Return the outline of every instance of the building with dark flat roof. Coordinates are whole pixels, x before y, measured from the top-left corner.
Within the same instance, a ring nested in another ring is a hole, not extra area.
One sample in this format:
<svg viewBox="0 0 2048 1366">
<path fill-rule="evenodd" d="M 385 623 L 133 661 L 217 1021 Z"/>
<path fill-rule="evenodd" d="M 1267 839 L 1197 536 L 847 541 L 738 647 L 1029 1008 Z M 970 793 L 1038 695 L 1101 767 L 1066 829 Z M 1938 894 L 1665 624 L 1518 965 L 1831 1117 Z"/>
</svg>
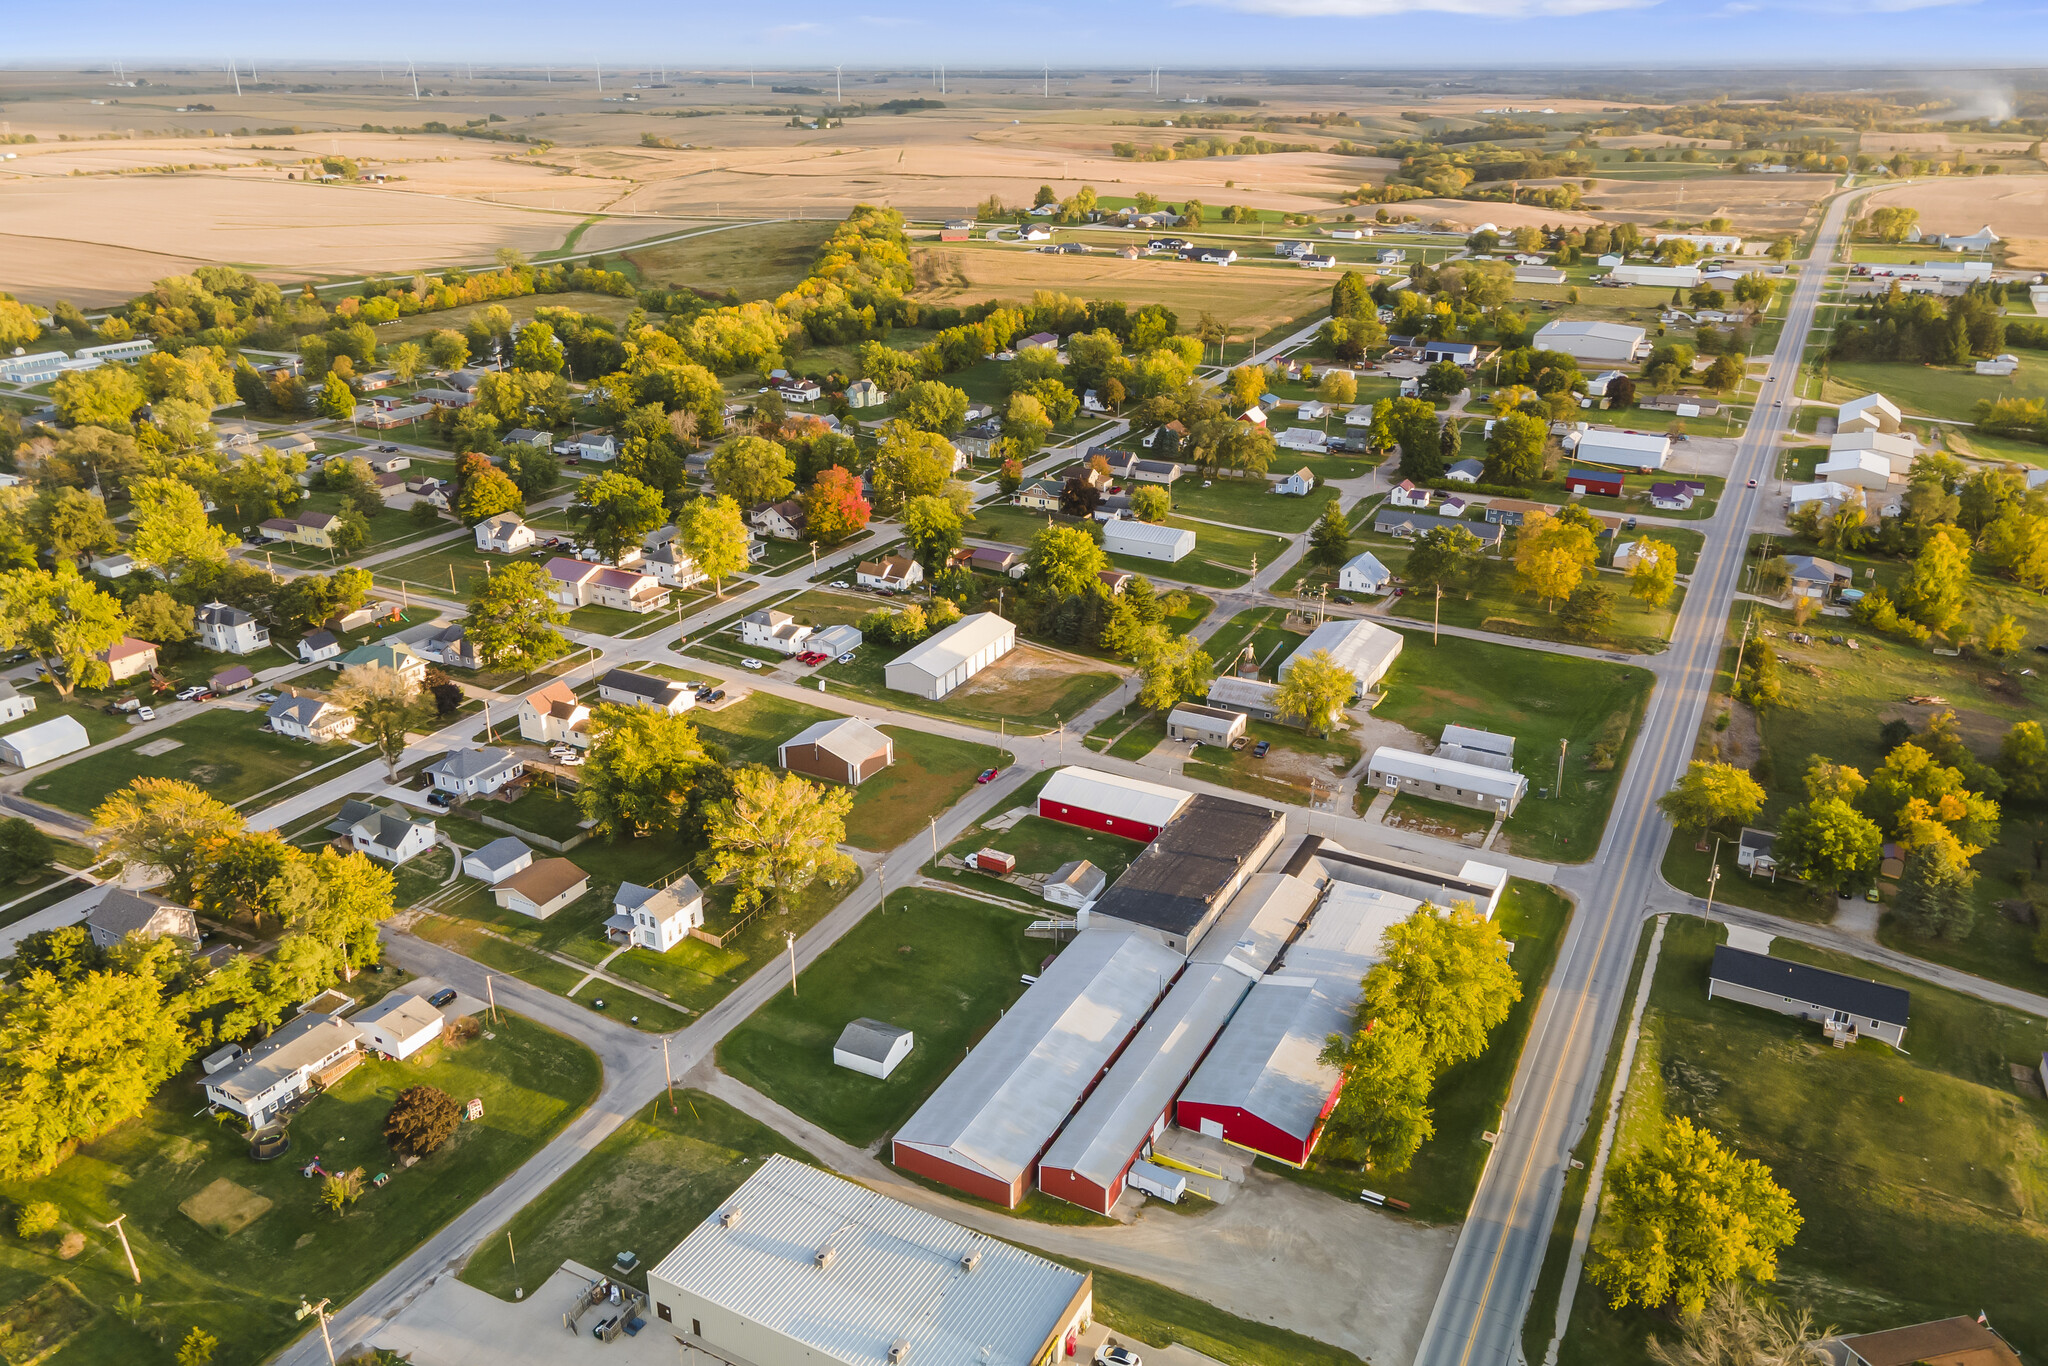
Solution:
<svg viewBox="0 0 2048 1366">
<path fill-rule="evenodd" d="M 1849 1040 L 1868 1035 L 1900 1048 L 1908 1018 L 1910 993 L 1903 989 L 1721 944 L 1715 950 L 1708 986 L 1709 999 L 1728 998 L 1801 1019 L 1821 1022 L 1828 1037 Z"/>
<path fill-rule="evenodd" d="M 1192 797 L 1090 910 L 1088 924 L 1133 929 L 1182 954 L 1190 952 L 1226 904 L 1278 846 L 1284 834 L 1284 815 L 1269 808 L 1203 794 Z"/>
</svg>

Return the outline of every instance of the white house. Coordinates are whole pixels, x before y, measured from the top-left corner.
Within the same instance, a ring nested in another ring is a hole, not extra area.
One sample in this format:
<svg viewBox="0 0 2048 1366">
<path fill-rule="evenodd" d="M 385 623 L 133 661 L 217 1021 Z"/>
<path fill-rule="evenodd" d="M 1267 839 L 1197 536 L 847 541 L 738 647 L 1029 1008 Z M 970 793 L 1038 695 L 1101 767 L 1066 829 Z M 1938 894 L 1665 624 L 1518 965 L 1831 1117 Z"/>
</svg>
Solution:
<svg viewBox="0 0 2048 1366">
<path fill-rule="evenodd" d="M 467 875 L 489 884 L 500 882 L 534 862 L 532 852 L 521 840 L 511 836 L 506 836 L 489 843 L 467 855 L 463 861 L 463 872 Z"/>
<path fill-rule="evenodd" d="M 796 622 L 788 613 L 765 608 L 748 614 L 740 623 L 742 643 L 747 646 L 775 652 L 787 656 L 800 653 L 813 630 L 810 626 Z"/>
<path fill-rule="evenodd" d="M 786 500 L 779 503 L 762 505 L 748 512 L 749 523 L 757 530 L 768 536 L 784 540 L 797 540 L 803 537 L 807 523 L 807 517 L 802 504 L 794 500 Z"/>
<path fill-rule="evenodd" d="M 1809 505 L 1819 505 L 1828 515 L 1849 501 L 1862 499 L 1861 490 L 1855 486 L 1826 480 L 1792 487 L 1789 493 L 1790 508 L 1795 511 Z"/>
<path fill-rule="evenodd" d="M 434 820 L 416 817 L 401 807 L 393 805 L 380 810 L 366 802 L 352 800 L 344 803 L 336 820 L 326 828 L 340 835 L 352 850 L 394 866 L 405 863 L 433 846 L 438 836 Z"/>
<path fill-rule="evenodd" d="M 1389 492 L 1388 505 L 1405 508 L 1424 509 L 1430 506 L 1433 496 L 1433 491 L 1425 488 L 1418 488 L 1410 481 L 1404 479 Z"/>
<path fill-rule="evenodd" d="M 1615 569 L 1625 572 L 1631 571 L 1640 563 L 1656 563 L 1657 553 L 1654 548 L 1645 548 L 1643 542 L 1632 540 L 1616 545 L 1612 562 Z"/>
<path fill-rule="evenodd" d="M 266 713 L 267 719 L 276 733 L 310 741 L 322 743 L 342 738 L 352 733 L 356 725 L 356 716 L 320 698 L 309 696 L 286 696 L 272 704 Z"/>
<path fill-rule="evenodd" d="M 1320 452 L 1327 448 L 1328 438 L 1321 429 L 1310 427 L 1292 427 L 1278 433 L 1275 439 L 1276 445 L 1287 450 L 1310 452 Z"/>
<path fill-rule="evenodd" d="M 10 724 L 17 721 L 36 710 L 36 699 L 21 693 L 9 682 L 0 678 L 0 724 Z"/>
<path fill-rule="evenodd" d="M 856 409 L 877 406 L 887 402 L 888 395 L 871 379 L 864 378 L 854 381 L 848 385 L 845 394 L 848 406 Z"/>
<path fill-rule="evenodd" d="M 583 896 L 588 891 L 588 873 L 566 858 L 551 858 L 530 863 L 493 886 L 492 895 L 499 906 L 538 919 L 546 919 Z"/>
<path fill-rule="evenodd" d="M 1617 323 L 1559 319 L 1546 324 L 1536 333 L 1532 343 L 1535 349 L 1561 352 L 1582 361 L 1609 365 L 1633 362 L 1648 352 L 1647 332 L 1643 327 Z"/>
<path fill-rule="evenodd" d="M 606 922 L 607 935 L 615 942 L 663 953 L 678 944 L 691 929 L 701 928 L 704 922 L 704 902 L 701 890 L 692 878 L 685 876 L 663 888 L 651 888 L 628 882 L 621 884 L 614 898 L 614 913 Z"/>
<path fill-rule="evenodd" d="M 305 663 L 318 663 L 338 658 L 342 652 L 340 642 L 333 633 L 323 630 L 309 633 L 301 638 L 296 648 L 299 659 Z"/>
<path fill-rule="evenodd" d="M 1634 468 L 1643 471 L 1661 469 L 1669 456 L 1670 440 L 1666 435 L 1593 427 L 1581 433 L 1574 452 L 1576 460 Z"/>
<path fill-rule="evenodd" d="M 924 580 L 923 568 L 917 561 L 906 556 L 896 555 L 873 561 L 861 562 L 856 569 L 856 583 L 863 588 L 903 591 Z"/>
<path fill-rule="evenodd" d="M 1904 424 L 1900 409 L 1881 394 L 1874 393 L 1838 405 L 1836 433 L 1845 434 L 1854 432 L 1873 431 L 1890 434 L 1899 432 Z"/>
<path fill-rule="evenodd" d="M 892 690 L 906 691 L 931 700 L 940 698 L 1015 648 L 1016 626 L 997 614 L 985 612 L 967 615 L 885 665 L 885 686 Z"/>
<path fill-rule="evenodd" d="M 200 939 L 196 918 L 190 909 L 151 895 L 133 892 L 112 884 L 101 884 L 98 902 L 90 907 L 84 918 L 92 943 L 101 950 L 111 948 L 136 934 L 147 940 L 168 936 L 186 940 L 196 945 Z"/>
<path fill-rule="evenodd" d="M 1513 771 L 1382 746 L 1369 757 L 1366 784 L 1384 791 L 1396 791 L 1503 815 L 1512 815 L 1529 788 L 1527 778 Z"/>
<path fill-rule="evenodd" d="M 1306 467 L 1302 467 L 1278 483 L 1273 491 L 1284 495 L 1297 496 L 1307 496 L 1313 492 L 1316 484 L 1315 475 Z"/>
<path fill-rule="evenodd" d="M 616 459 L 617 447 L 614 438 L 610 434 L 589 433 L 558 444 L 553 448 L 557 454 L 583 461 L 605 463 Z"/>
<path fill-rule="evenodd" d="M 601 677 L 598 684 L 599 701 L 630 705 L 646 706 L 675 716 L 694 707 L 696 694 L 682 682 L 614 668 Z"/>
<path fill-rule="evenodd" d="M 451 750 L 427 765 L 424 771 L 431 777 L 434 788 L 459 796 L 476 796 L 494 793 L 523 774 L 524 762 L 509 750 L 493 747 Z"/>
<path fill-rule="evenodd" d="M 465 624 L 452 622 L 416 643 L 415 649 L 420 658 L 443 665 L 473 670 L 481 668 L 482 661 L 468 637 Z"/>
<path fill-rule="evenodd" d="M 121 641 L 101 652 L 98 657 L 108 664 L 112 680 L 117 682 L 156 670 L 158 659 L 158 648 L 154 643 L 124 636 Z"/>
<path fill-rule="evenodd" d="M 1377 595 L 1385 592 L 1391 582 L 1391 573 L 1371 552 L 1362 552 L 1344 565 L 1339 571 L 1338 586 L 1342 591 Z"/>
<path fill-rule="evenodd" d="M 213 652 L 245 655 L 267 647 L 270 642 L 269 632 L 249 613 L 216 600 L 203 605 L 195 612 L 194 628 L 202 648 Z"/>
<path fill-rule="evenodd" d="M 524 550 L 536 543 L 536 534 L 519 513 L 507 512 L 478 523 L 474 529 L 476 548 L 481 551 L 511 554 Z"/>
<path fill-rule="evenodd" d="M 358 1052 L 361 1033 L 356 1026 L 331 1014 L 310 1010 L 295 1017 L 230 1065 L 207 1076 L 202 1086 L 210 1103 L 246 1117 L 253 1127 L 265 1125 L 282 1105 L 308 1091 L 317 1078 Z"/>
<path fill-rule="evenodd" d="M 591 709 L 578 699 L 563 680 L 557 679 L 521 698 L 518 715 L 522 738 L 536 743 L 549 744 L 564 743 L 586 748 L 591 741 L 588 731 Z"/>
<path fill-rule="evenodd" d="M 915 1046 L 912 1031 L 861 1017 L 847 1024 L 833 1046 L 834 1064 L 880 1079 L 886 1079 Z"/>
<path fill-rule="evenodd" d="M 359 1047 L 402 1061 L 440 1036 L 445 1025 L 443 1013 L 420 996 L 402 989 L 393 992 L 349 1022 L 360 1032 Z"/>
<path fill-rule="evenodd" d="M 1107 521 L 1103 527 L 1103 548 L 1109 553 L 1171 563 L 1182 559 L 1195 550 L 1197 537 L 1193 530 L 1125 519 Z"/>
<path fill-rule="evenodd" d="M 572 609 L 589 605 L 597 605 L 644 615 L 665 608 L 671 596 L 670 590 L 656 576 L 636 570 L 612 567 L 567 557 L 554 557 L 545 565 L 550 580 L 549 597 L 559 605 Z"/>
</svg>

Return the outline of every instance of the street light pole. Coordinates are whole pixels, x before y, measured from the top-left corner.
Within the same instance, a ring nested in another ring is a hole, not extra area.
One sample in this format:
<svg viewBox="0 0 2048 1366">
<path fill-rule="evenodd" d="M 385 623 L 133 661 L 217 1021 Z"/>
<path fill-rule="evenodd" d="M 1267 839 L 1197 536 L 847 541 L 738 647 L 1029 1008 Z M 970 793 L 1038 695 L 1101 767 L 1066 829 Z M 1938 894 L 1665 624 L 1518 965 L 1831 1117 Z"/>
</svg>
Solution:
<svg viewBox="0 0 2048 1366">
<path fill-rule="evenodd" d="M 330 1366 L 337 1366 L 328 1327 L 329 1316 L 326 1311 L 330 1301 L 324 1298 L 316 1305 L 302 1301 L 302 1305 L 296 1316 L 300 1321 L 309 1316 L 317 1316 L 319 1321 Z"/>
<path fill-rule="evenodd" d="M 794 945 L 794 932 L 786 930 L 785 935 L 788 948 L 791 978 L 791 986 L 793 999 L 798 994 L 797 973 L 797 962 Z"/>
</svg>

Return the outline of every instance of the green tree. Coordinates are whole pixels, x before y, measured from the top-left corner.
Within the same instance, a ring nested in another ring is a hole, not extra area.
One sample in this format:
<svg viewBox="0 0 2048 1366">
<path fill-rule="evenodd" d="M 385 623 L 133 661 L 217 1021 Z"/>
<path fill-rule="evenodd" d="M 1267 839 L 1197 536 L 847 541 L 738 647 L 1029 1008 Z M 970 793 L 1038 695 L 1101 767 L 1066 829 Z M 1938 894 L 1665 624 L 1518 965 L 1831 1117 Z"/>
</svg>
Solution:
<svg viewBox="0 0 2048 1366">
<path fill-rule="evenodd" d="M 505 672 L 526 673 L 565 655 L 571 647 L 559 629 L 569 618 L 549 596 L 551 581 L 543 567 L 531 561 L 515 561 L 489 574 L 473 591 L 463 625 L 466 637 L 484 667 Z"/>
<path fill-rule="evenodd" d="M 622 838 L 653 834 L 675 835 L 683 829 L 693 794 L 713 764 L 692 724 L 682 718 L 635 705 L 605 704 L 592 717 L 593 742 L 579 778 L 577 806 L 607 837 Z"/>
<path fill-rule="evenodd" d="M 1608 1236 L 1598 1248 L 1588 1274 L 1616 1310 L 1633 1303 L 1652 1309 L 1674 1306 L 1680 1314 L 1698 1314 L 1716 1288 L 1742 1277 L 1762 1282 L 1775 1279 L 1778 1249 L 1790 1244 L 1803 1222 L 1790 1195 L 1775 1183 L 1768 1166 L 1738 1157 L 1682 1115 L 1669 1120 L 1654 1145 L 1625 1157 L 1613 1167 L 1608 1196 Z"/>
<path fill-rule="evenodd" d="M 165 478 L 142 478 L 131 485 L 132 500 L 130 552 L 138 563 L 173 581 L 182 581 L 202 571 L 215 570 L 227 563 L 234 539 L 230 532 L 209 522 L 199 491 L 181 480 Z"/>
<path fill-rule="evenodd" d="M 1517 534 L 1515 554 L 1515 578 L 1518 589 L 1544 599 L 1549 610 L 1554 610 L 1558 598 L 1569 598 L 1596 561 L 1597 551 L 1593 533 L 1581 524 L 1534 510 L 1527 514 Z"/>
<path fill-rule="evenodd" d="M 1325 404 L 1348 405 L 1355 403 L 1357 399 L 1356 378 L 1352 371 L 1341 369 L 1331 369 L 1324 372 L 1318 385 L 1318 396 Z"/>
<path fill-rule="evenodd" d="M 61 1212 L 58 1206 L 48 1200 L 36 1200 L 22 1205 L 16 1217 L 16 1234 L 25 1241 L 44 1236 L 54 1231 L 61 1223 Z"/>
<path fill-rule="evenodd" d="M 266 894 L 287 865 L 300 854 L 274 830 L 249 831 L 243 830 L 206 840 L 201 844 L 193 877 L 193 905 L 219 919 L 252 917 L 259 925 L 270 904 Z"/>
<path fill-rule="evenodd" d="M 820 787 L 795 774 L 778 774 L 761 766 L 747 766 L 734 775 L 732 796 L 711 806 L 704 815 L 711 876 L 720 881 L 730 878 L 735 884 L 734 908 L 743 911 L 766 903 L 786 912 L 789 902 L 821 879 L 835 886 L 856 876 L 859 866 L 838 847 L 845 842 L 845 819 L 853 803 L 853 790 L 840 786 Z"/>
<path fill-rule="evenodd" d="M 630 548 L 639 546 L 650 532 L 662 526 L 666 519 L 665 507 L 659 492 L 631 476 L 614 470 L 582 482 L 570 509 L 571 518 L 579 524 L 580 535 L 604 560 L 615 562 Z"/>
<path fill-rule="evenodd" d="M 1311 530 L 1308 558 L 1314 563 L 1331 568 L 1339 568 L 1351 558 L 1350 543 L 1350 528 L 1339 498 L 1333 495 L 1327 501 L 1323 513 Z"/>
<path fill-rule="evenodd" d="M 1766 642 L 1759 640 L 1743 651 L 1741 674 L 1735 689 L 1735 696 L 1760 713 L 1783 703 L 1783 695 L 1780 668 L 1775 652 Z"/>
<path fill-rule="evenodd" d="M 563 348 L 551 327 L 546 322 L 530 321 L 521 328 L 514 342 L 511 364 L 518 370 L 552 375 L 560 372 L 564 364 Z"/>
<path fill-rule="evenodd" d="M 1062 598 L 1095 591 L 1099 585 L 1098 575 L 1109 566 L 1107 557 L 1093 537 L 1083 527 L 1054 525 L 1036 534 L 1027 553 L 1028 579 L 1040 592 Z"/>
<path fill-rule="evenodd" d="M 1824 798 L 1789 808 L 1781 819 L 1776 853 L 1783 866 L 1815 886 L 1830 888 L 1868 875 L 1877 865 L 1883 842 L 1883 833 L 1873 821 L 1839 798 Z"/>
<path fill-rule="evenodd" d="M 2018 651 L 2024 642 L 2024 632 L 2012 614 L 2003 614 L 1986 629 L 1983 643 L 1986 650 L 1995 655 L 2003 656 Z"/>
<path fill-rule="evenodd" d="M 530 503 L 542 497 L 552 490 L 560 479 L 561 462 L 550 448 L 515 443 L 505 447 L 503 456 L 505 472 L 517 488 L 524 502 Z"/>
<path fill-rule="evenodd" d="M 1942 837 L 1908 847 L 1894 911 L 1903 926 L 1917 936 L 1959 942 L 1967 938 L 1974 925 L 1976 909 L 1970 893 L 1976 879 L 1964 849 L 1946 827 L 1941 827 Z"/>
<path fill-rule="evenodd" d="M 154 978 L 120 972 L 93 972 L 68 983 L 37 971 L 0 996 L 0 1179 L 21 1180 L 47 1172 L 80 1143 L 142 1113 L 159 1087 L 182 1069 L 193 1052 L 193 1042 Z"/>
<path fill-rule="evenodd" d="M 1757 816 L 1765 799 L 1763 789 L 1746 770 L 1725 763 L 1693 761 L 1672 790 L 1660 797 L 1657 803 L 1677 829 L 1698 838 L 1718 824 L 1746 824 Z"/>
<path fill-rule="evenodd" d="M 739 506 L 732 498 L 720 497 L 698 499 L 688 505 L 677 519 L 678 540 L 699 571 L 713 579 L 719 597 L 723 597 L 723 580 L 744 570 L 748 562 L 749 533 Z"/>
<path fill-rule="evenodd" d="M 340 421 L 348 421 L 355 411 L 355 397 L 345 380 L 337 373 L 329 373 L 321 387 L 319 397 L 319 408 L 326 417 Z"/>
<path fill-rule="evenodd" d="M 453 509 L 468 527 L 505 513 L 524 510 L 525 500 L 516 483 L 479 452 L 464 457 L 458 466 L 458 486 Z"/>
<path fill-rule="evenodd" d="M 354 508 L 345 508 L 336 515 L 336 522 L 329 530 L 329 539 L 334 551 L 343 556 L 350 556 L 360 552 L 369 542 L 370 528 L 363 514 Z"/>
<path fill-rule="evenodd" d="M 895 406 L 899 419 L 924 432 L 945 436 L 956 434 L 964 424 L 969 398 L 964 391 L 936 380 L 922 380 L 904 386 L 896 393 Z"/>
<path fill-rule="evenodd" d="M 1414 591 L 1433 591 L 1440 587 L 1447 593 L 1461 592 L 1471 585 L 1479 570 L 1484 549 L 1474 533 L 1460 526 L 1445 526 L 1431 529 L 1418 538 L 1408 560 L 1405 576 Z"/>
<path fill-rule="evenodd" d="M 426 352 L 418 343 L 409 341 L 390 348 L 385 362 L 401 383 L 410 383 L 424 370 L 427 360 Z"/>
<path fill-rule="evenodd" d="M 1283 675 L 1273 700 L 1274 709 L 1281 715 L 1300 719 L 1311 734 L 1326 736 L 1339 720 L 1357 692 L 1357 678 L 1334 660 L 1326 650 L 1319 650 L 1305 658 L 1294 658 Z"/>
<path fill-rule="evenodd" d="M 1150 630 L 1157 633 L 1157 639 L 1149 638 L 1142 642 L 1137 660 L 1144 679 L 1138 698 L 1141 704 L 1156 711 L 1167 712 L 1183 700 L 1205 696 L 1215 671 L 1214 661 L 1194 640 L 1185 635 L 1169 635 L 1155 625 Z"/>
<path fill-rule="evenodd" d="M 1130 509 L 1133 516 L 1139 520 L 1151 523 L 1163 523 L 1170 514 L 1171 508 L 1170 496 L 1165 489 L 1156 485 L 1147 484 L 1133 489 L 1130 496 Z"/>
<path fill-rule="evenodd" d="M 427 353 L 434 367 L 443 370 L 459 369 L 468 359 L 470 352 L 468 343 L 461 333 L 450 329 L 441 329 L 433 333 L 427 344 Z"/>
<path fill-rule="evenodd" d="M 1002 434 L 1012 450 L 1027 455 L 1035 453 L 1055 425 L 1041 401 L 1032 394 L 1020 391 L 1012 394 L 1007 402 L 1002 420 Z"/>
<path fill-rule="evenodd" d="M 924 568 L 928 576 L 936 574 L 963 539 L 962 513 L 949 499 L 935 495 L 921 495 L 906 501 L 899 515 L 905 537 L 914 557 Z"/>
<path fill-rule="evenodd" d="M 374 664 L 362 664 L 343 669 L 330 692 L 330 701 L 355 716 L 354 738 L 370 743 L 386 761 L 390 782 L 398 781 L 400 763 L 412 729 L 425 721 L 418 682 L 412 674 Z"/>
<path fill-rule="evenodd" d="M 119 530 L 107 512 L 104 501 L 95 493 L 75 486 L 44 490 L 37 499 L 30 514 L 30 528 L 37 539 L 59 560 L 74 560 L 114 549 L 119 543 Z"/>
<path fill-rule="evenodd" d="M 190 889 L 202 849 L 214 840 L 237 834 L 245 824 L 241 814 L 189 782 L 138 776 L 94 810 L 94 832 L 102 837 L 100 855 L 124 869 L 131 866 L 168 871 L 174 889 Z"/>
<path fill-rule="evenodd" d="M 1540 419 L 1525 413 L 1514 412 L 1497 419 L 1493 431 L 1486 439 L 1483 479 L 1490 484 L 1517 486 L 1533 483 L 1542 476 L 1547 428 Z"/>
<path fill-rule="evenodd" d="M 1484 1053 L 1489 1033 L 1503 1021 L 1523 993 L 1509 961 L 1513 951 L 1495 922 L 1478 913 L 1469 903 L 1457 903 L 1446 913 L 1426 904 L 1384 933 L 1381 960 L 1367 975 L 1357 1017 L 1364 1020 L 1404 1020 L 1421 1035 L 1425 1061 L 1436 1073 Z"/>
<path fill-rule="evenodd" d="M 1947 634 L 1962 620 L 1973 596 L 1973 580 L 1970 567 L 1971 546 L 1967 535 L 1955 527 L 1940 527 L 1929 535 L 1895 596 L 1901 611 L 1936 633 Z"/>
<path fill-rule="evenodd" d="M 714 491 L 737 501 L 743 508 L 784 500 L 794 491 L 794 465 L 782 445 L 756 436 L 740 436 L 723 443 L 711 457 L 707 469 Z"/>
<path fill-rule="evenodd" d="M 944 437 L 922 431 L 899 419 L 890 421 L 880 429 L 872 470 L 873 502 L 876 510 L 892 516 L 910 500 L 923 495 L 952 495 L 955 449 Z"/>
<path fill-rule="evenodd" d="M 452 1095 L 434 1085 L 415 1084 L 400 1091 L 387 1115 L 383 1132 L 389 1146 L 402 1156 L 424 1157 L 438 1150 L 454 1135 L 461 1122 L 461 1107 Z"/>
<path fill-rule="evenodd" d="M 74 564 L 60 561 L 54 570 L 26 569 L 0 572 L 0 649 L 27 649 L 43 663 L 59 696 L 68 699 L 77 687 L 99 688 L 110 680 L 110 669 L 99 656 L 125 637 L 128 625 L 119 602 L 82 577 Z"/>
<path fill-rule="evenodd" d="M 0 886 L 16 883 L 31 875 L 41 875 L 53 862 L 57 854 L 54 840 L 31 822 L 19 816 L 0 818 Z"/>
<path fill-rule="evenodd" d="M 74 427 L 127 428 L 136 411 L 148 400 L 146 390 L 135 372 L 125 366 L 107 365 L 93 370 L 72 371 L 61 374 L 51 387 L 51 398 L 63 420 Z"/>
<path fill-rule="evenodd" d="M 1346 270 L 1333 285 L 1331 294 L 1330 313 L 1333 318 L 1377 318 L 1377 308 L 1363 275 L 1355 270 Z"/>
<path fill-rule="evenodd" d="M 2024 720 L 2015 723 L 2003 738 L 1996 767 L 2006 783 L 2006 795 L 2015 802 L 2039 802 L 2048 797 L 2048 738 L 2040 721 Z M 6 840 L 0 837 L 0 846 L 4 846 Z"/>
<path fill-rule="evenodd" d="M 131 632 L 142 639 L 169 646 L 193 638 L 194 608 L 161 590 L 153 590 L 138 595 L 127 604 L 126 610 Z"/>
<path fill-rule="evenodd" d="M 1435 1134 L 1428 1099 L 1435 1080 L 1422 1033 L 1409 1019 L 1373 1020 L 1349 1036 L 1335 1036 L 1326 1044 L 1321 1060 L 1342 1071 L 1345 1083 L 1325 1128 L 1323 1143 L 1326 1155 L 1354 1162 L 1380 1173 L 1406 1170 L 1419 1146 Z"/>
</svg>

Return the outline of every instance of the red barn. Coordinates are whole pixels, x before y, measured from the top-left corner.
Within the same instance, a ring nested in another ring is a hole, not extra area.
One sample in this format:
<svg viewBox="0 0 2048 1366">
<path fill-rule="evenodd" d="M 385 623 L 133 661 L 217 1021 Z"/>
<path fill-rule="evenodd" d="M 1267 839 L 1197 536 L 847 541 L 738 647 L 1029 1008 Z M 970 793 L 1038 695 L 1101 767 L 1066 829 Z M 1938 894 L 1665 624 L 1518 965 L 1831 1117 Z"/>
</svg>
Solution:
<svg viewBox="0 0 2048 1366">
<path fill-rule="evenodd" d="M 1076 767 L 1057 769 L 1041 792 L 1036 811 L 1041 817 L 1144 842 L 1151 842 L 1191 798 L 1189 793 L 1111 773 Z"/>
<path fill-rule="evenodd" d="M 1619 472 L 1582 468 L 1575 468 L 1570 471 L 1566 481 L 1571 491 L 1576 494 L 1591 494 L 1614 497 L 1622 497 L 1624 486 L 1624 476 Z"/>
</svg>

